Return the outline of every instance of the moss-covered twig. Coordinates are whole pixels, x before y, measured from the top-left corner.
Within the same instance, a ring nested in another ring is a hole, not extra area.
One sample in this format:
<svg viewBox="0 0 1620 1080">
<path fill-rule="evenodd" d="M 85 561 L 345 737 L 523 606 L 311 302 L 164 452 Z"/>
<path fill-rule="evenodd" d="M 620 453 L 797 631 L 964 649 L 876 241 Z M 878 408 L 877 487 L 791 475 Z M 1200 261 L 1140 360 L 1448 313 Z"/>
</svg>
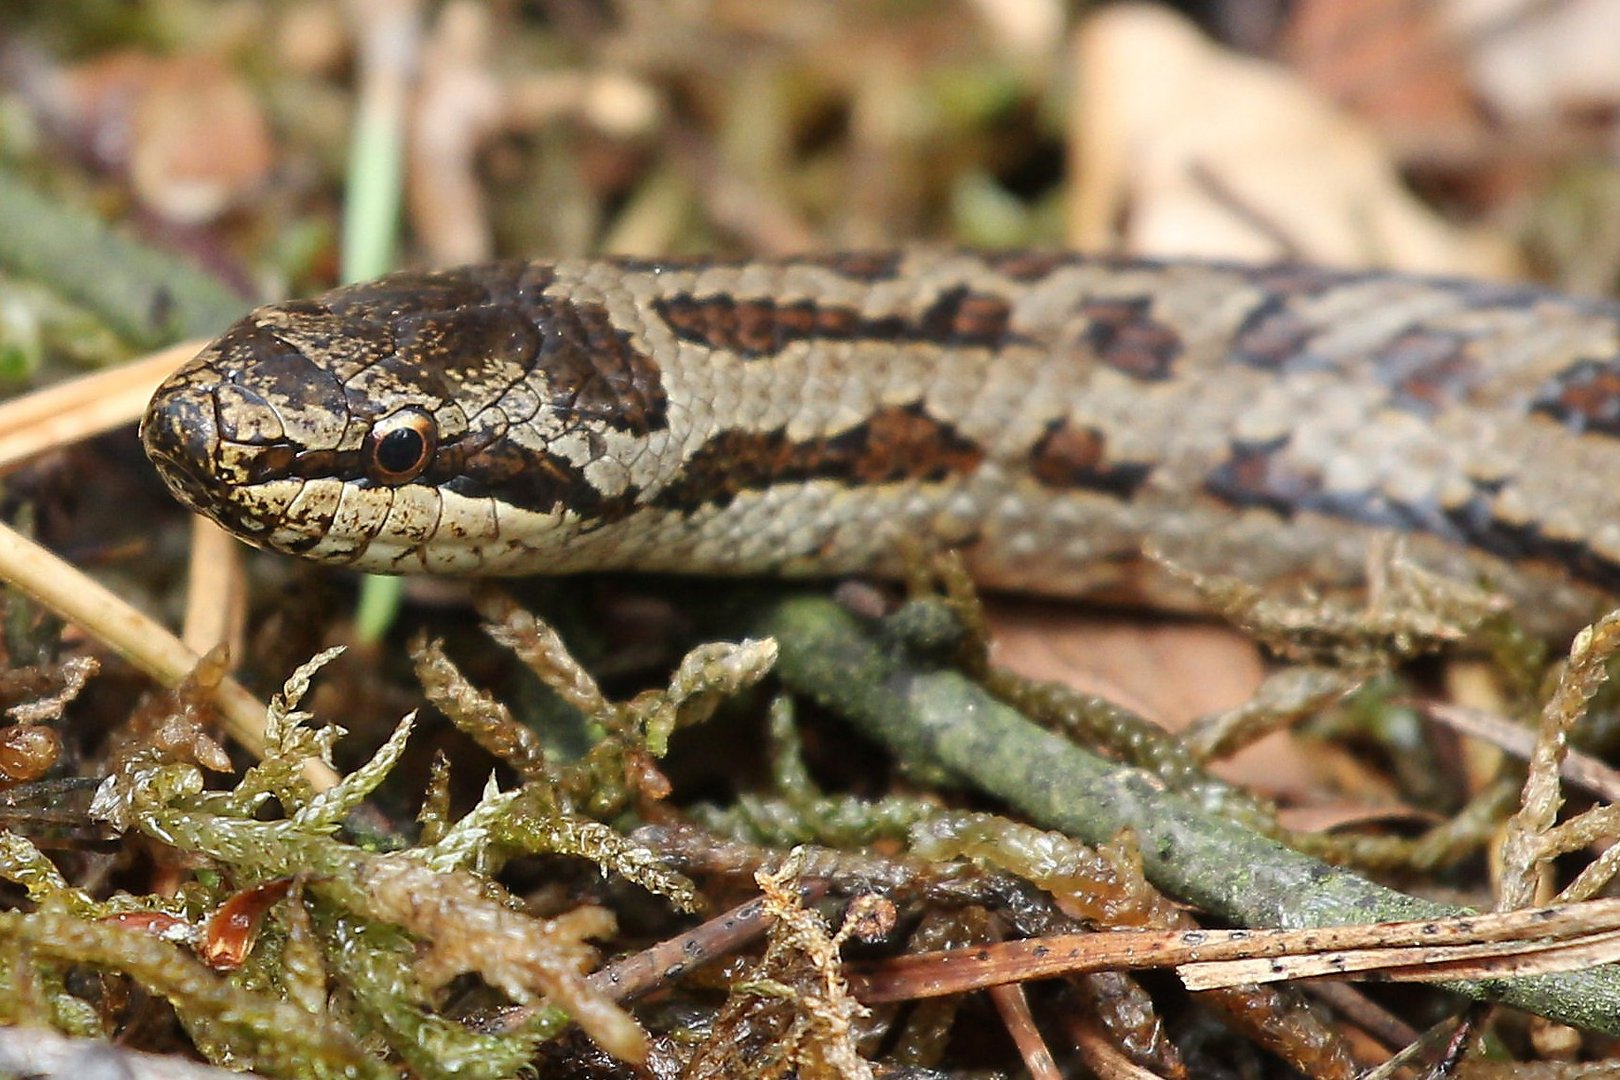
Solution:
<svg viewBox="0 0 1620 1080">
<path fill-rule="evenodd" d="M 1034 725 L 957 672 L 917 662 L 830 600 L 812 595 L 788 595 L 743 611 L 729 610 L 727 632 L 774 636 L 781 649 L 776 671 L 791 688 L 842 714 L 908 762 L 948 769 L 966 781 L 1020 809 L 1038 823 L 1095 844 L 1108 842 L 1126 829 L 1135 831 L 1148 878 L 1162 890 L 1243 925 L 1289 928 L 1417 919 L 1462 913 L 1457 909 L 1407 895 L 1309 858 L 1171 794 L 1146 773 L 1109 763 Z M 1620 1035 L 1620 969 L 1605 968 L 1520 979 L 1447 984 L 1467 996 L 1500 1001 L 1564 1023 Z"/>
</svg>

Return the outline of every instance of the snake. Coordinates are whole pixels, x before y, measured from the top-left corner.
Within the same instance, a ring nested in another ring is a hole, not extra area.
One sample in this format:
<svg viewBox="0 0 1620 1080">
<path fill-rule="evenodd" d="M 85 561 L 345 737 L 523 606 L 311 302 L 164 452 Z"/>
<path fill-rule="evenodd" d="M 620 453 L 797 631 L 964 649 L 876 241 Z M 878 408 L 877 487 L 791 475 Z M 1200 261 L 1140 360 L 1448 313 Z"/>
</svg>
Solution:
<svg viewBox="0 0 1620 1080">
<path fill-rule="evenodd" d="M 992 253 L 923 249 L 781 258 L 507 260 L 438 271 L 409 271 L 252 311 L 164 381 L 140 427 L 145 450 L 178 500 L 255 546 L 370 572 L 516 576 L 621 570 L 731 576 L 900 575 L 913 542 L 956 548 L 982 586 L 1050 595 L 1196 607 L 1185 572 L 1232 575 L 1269 588 L 1357 589 L 1378 536 L 1399 535 L 1410 559 L 1437 572 L 1484 583 L 1517 602 L 1528 624 L 1551 633 L 1580 626 L 1620 593 L 1620 304 L 1532 287 L 1292 265 L 1248 265 L 1027 251 Z"/>
</svg>

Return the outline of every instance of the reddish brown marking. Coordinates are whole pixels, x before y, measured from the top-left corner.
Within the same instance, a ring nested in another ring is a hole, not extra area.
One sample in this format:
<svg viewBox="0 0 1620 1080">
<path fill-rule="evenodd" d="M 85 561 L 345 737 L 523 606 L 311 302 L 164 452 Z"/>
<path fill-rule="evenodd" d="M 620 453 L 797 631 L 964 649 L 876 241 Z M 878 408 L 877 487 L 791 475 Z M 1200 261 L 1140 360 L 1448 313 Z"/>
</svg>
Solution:
<svg viewBox="0 0 1620 1080">
<path fill-rule="evenodd" d="M 790 341 L 824 337 L 834 338 L 848 335 L 841 328 L 856 321 L 853 313 L 845 309 L 821 307 L 807 301 L 779 304 L 768 299 L 740 300 L 725 295 L 703 298 L 682 294 L 656 300 L 654 305 L 661 318 L 682 338 L 712 349 L 727 351 L 746 357 L 768 356 L 781 350 Z"/>
<path fill-rule="evenodd" d="M 651 503 L 659 507 L 689 512 L 707 505 L 727 506 L 739 493 L 779 484 L 830 478 L 854 485 L 878 485 L 911 482 L 936 482 L 972 474 L 983 461 L 983 450 L 946 423 L 933 419 L 915 405 L 880 409 L 866 422 L 834 436 L 794 442 L 780 429 L 767 432 L 725 431 L 711 438 L 691 456 L 679 478 L 657 494 Z"/>
<path fill-rule="evenodd" d="M 1486 374 L 1470 347 L 1470 339 L 1467 334 L 1415 325 L 1386 340 L 1365 357 L 1376 377 L 1391 390 L 1390 405 L 1426 416 L 1463 400 Z M 1322 367 L 1327 361 L 1312 351 L 1312 339 L 1329 328 L 1305 318 L 1287 306 L 1287 297 L 1273 297 L 1250 314 L 1234 341 L 1230 354 L 1238 361 L 1267 370 L 1282 371 Z"/>
<path fill-rule="evenodd" d="M 824 442 L 819 463 L 812 459 L 812 466 L 847 462 L 849 474 L 862 483 L 881 484 L 912 480 L 937 482 L 955 475 L 964 475 L 976 470 L 983 458 L 982 450 L 948 424 L 927 416 L 919 406 L 880 409 L 865 424 Z"/>
<path fill-rule="evenodd" d="M 1032 450 L 1030 472 L 1041 485 L 1059 489 L 1088 489 L 1105 491 L 1126 498 L 1131 497 L 1149 477 L 1153 468 L 1149 464 L 1134 462 L 1109 463 L 1105 436 L 1097 428 L 1077 425 L 1060 419 L 1051 422 Z"/>
<path fill-rule="evenodd" d="M 1612 360 L 1583 359 L 1572 364 L 1543 384 L 1532 404 L 1532 410 L 1555 419 L 1574 432 L 1592 431 L 1609 436 L 1620 436 L 1620 364 Z"/>
<path fill-rule="evenodd" d="M 1081 338 L 1100 362 L 1140 381 L 1162 381 L 1173 376 L 1175 362 L 1183 350 L 1180 335 L 1170 326 L 1151 317 L 1152 298 L 1142 298 L 1091 301 L 1081 306 L 1081 313 L 1090 321 Z"/>
<path fill-rule="evenodd" d="M 923 315 L 918 326 L 924 339 L 944 345 L 977 345 L 994 348 L 1000 346 L 1009 338 L 1012 309 L 1007 301 L 997 296 L 974 293 L 964 287 L 946 292 Z"/>
</svg>

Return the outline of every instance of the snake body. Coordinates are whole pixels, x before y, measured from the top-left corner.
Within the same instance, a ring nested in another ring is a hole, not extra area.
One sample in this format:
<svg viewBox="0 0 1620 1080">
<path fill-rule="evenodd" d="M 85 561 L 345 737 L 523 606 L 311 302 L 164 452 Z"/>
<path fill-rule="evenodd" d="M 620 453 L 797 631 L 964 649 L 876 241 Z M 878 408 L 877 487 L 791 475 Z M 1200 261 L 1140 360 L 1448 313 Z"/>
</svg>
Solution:
<svg viewBox="0 0 1620 1080">
<path fill-rule="evenodd" d="M 1372 535 L 1403 532 L 1414 559 L 1447 573 L 1483 578 L 1527 603 L 1542 627 L 1575 626 L 1620 589 L 1620 306 L 1527 288 L 1304 268 L 919 250 L 781 260 L 503 262 L 392 277 L 253 311 L 162 385 L 142 426 L 145 448 L 178 498 L 255 545 L 372 571 L 515 575 L 620 568 L 712 574 L 826 575 L 898 571 L 902 537 L 958 546 L 983 584 L 1059 595 L 1112 594 L 1173 603 L 1185 598 L 1144 547 L 1194 570 L 1230 573 L 1264 584 L 1355 585 Z"/>
</svg>

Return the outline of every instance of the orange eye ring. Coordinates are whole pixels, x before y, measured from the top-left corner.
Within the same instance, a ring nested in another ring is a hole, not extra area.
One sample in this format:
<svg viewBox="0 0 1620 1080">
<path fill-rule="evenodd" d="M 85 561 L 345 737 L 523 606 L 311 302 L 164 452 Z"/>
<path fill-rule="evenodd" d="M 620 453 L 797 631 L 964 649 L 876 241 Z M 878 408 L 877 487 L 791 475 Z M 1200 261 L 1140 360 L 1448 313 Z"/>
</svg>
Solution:
<svg viewBox="0 0 1620 1080">
<path fill-rule="evenodd" d="M 367 437 L 365 445 L 365 463 L 368 476 L 377 483 L 389 486 L 403 485 L 417 478 L 432 462 L 438 446 L 437 426 L 430 416 L 418 410 L 407 408 L 395 412 L 376 421 Z"/>
</svg>

